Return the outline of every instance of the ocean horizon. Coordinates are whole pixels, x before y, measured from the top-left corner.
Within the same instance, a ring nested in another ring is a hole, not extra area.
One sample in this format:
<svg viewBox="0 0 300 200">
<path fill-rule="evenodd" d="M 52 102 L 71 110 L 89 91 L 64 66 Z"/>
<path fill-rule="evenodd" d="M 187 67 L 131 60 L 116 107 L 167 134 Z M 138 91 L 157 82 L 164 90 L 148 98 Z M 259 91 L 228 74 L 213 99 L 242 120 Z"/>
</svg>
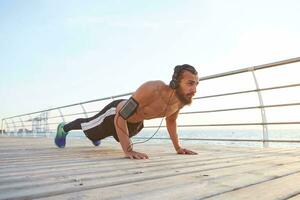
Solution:
<svg viewBox="0 0 300 200">
<path fill-rule="evenodd" d="M 182 145 L 187 144 L 207 144 L 226 145 L 230 146 L 253 147 L 263 147 L 263 143 L 255 141 L 217 141 L 214 139 L 225 139 L 258 140 L 263 140 L 263 131 L 258 129 L 251 129 L 243 130 L 229 129 L 223 130 L 221 129 L 217 130 L 199 129 L 180 128 L 178 131 L 178 135 L 181 140 L 180 141 Z M 138 143 L 143 142 L 147 143 L 148 142 L 160 144 L 171 143 L 168 132 L 167 132 L 166 128 L 162 128 L 158 131 L 155 129 L 144 128 L 142 131 L 132 138 L 132 141 Z M 294 129 L 269 129 L 268 134 L 269 140 L 300 140 L 300 130 Z M 5 135 L 13 136 L 34 137 L 55 137 L 55 132 L 48 133 L 29 133 L 25 134 L 11 133 L 6 133 Z M 300 142 L 269 142 L 269 147 L 300 147 Z M 85 135 L 82 131 L 72 131 L 68 134 L 67 139 L 87 139 Z M 103 143 L 106 140 L 114 140 L 113 136 L 103 139 Z M 208 140 L 200 140 L 203 139 L 212 139 L 212 141 Z M 144 142 L 149 139 L 151 141 Z M 158 132 L 155 134 L 156 130 Z"/>
</svg>

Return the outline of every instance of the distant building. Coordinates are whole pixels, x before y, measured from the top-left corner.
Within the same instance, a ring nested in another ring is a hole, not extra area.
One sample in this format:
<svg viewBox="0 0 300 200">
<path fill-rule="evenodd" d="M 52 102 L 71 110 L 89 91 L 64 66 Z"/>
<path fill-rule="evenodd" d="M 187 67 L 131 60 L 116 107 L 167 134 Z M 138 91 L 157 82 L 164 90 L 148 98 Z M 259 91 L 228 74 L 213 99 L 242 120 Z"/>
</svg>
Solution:
<svg viewBox="0 0 300 200">
<path fill-rule="evenodd" d="M 45 113 L 42 113 L 36 117 L 29 120 L 27 120 L 32 122 L 32 130 L 30 130 L 26 129 L 26 133 L 45 133 L 49 131 L 48 122 L 48 112 L 43 112 Z"/>
</svg>

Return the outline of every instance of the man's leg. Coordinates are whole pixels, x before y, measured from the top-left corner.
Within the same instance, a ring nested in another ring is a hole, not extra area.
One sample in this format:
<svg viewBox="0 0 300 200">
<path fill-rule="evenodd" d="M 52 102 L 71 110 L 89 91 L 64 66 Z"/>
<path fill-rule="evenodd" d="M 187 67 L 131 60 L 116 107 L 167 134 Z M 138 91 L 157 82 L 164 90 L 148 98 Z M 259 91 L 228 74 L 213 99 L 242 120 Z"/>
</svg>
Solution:
<svg viewBox="0 0 300 200">
<path fill-rule="evenodd" d="M 103 121 L 107 121 L 105 119 L 115 114 L 115 110 L 116 106 L 124 99 L 120 99 L 112 102 L 105 106 L 100 112 L 93 116 L 89 118 L 80 118 L 73 121 L 67 124 L 61 123 L 58 125 L 57 132 L 55 140 L 55 143 L 58 147 L 63 148 L 65 147 L 66 139 L 66 137 L 69 131 L 74 130 L 83 130 L 86 135 L 92 142 L 95 146 L 97 146 L 101 143 L 100 139 L 102 139 L 112 134 L 107 129 L 103 130 L 103 125 L 104 127 Z M 98 136 L 101 135 L 101 137 Z"/>
<path fill-rule="evenodd" d="M 57 129 L 57 133 L 55 139 L 55 144 L 60 148 L 64 148 L 66 143 L 66 137 L 69 131 L 74 130 L 81 130 L 81 124 L 86 122 L 90 121 L 90 118 L 79 118 L 67 124 L 66 124 L 63 122 L 58 125 Z M 95 145 L 93 146 L 99 146 L 101 143 L 101 141 L 93 141 L 91 142 Z"/>
<path fill-rule="evenodd" d="M 72 130 L 81 130 L 81 124 L 89 121 L 91 119 L 89 118 L 81 118 L 77 119 L 69 123 L 64 125 L 63 128 L 64 131 L 67 132 L 68 132 Z"/>
</svg>

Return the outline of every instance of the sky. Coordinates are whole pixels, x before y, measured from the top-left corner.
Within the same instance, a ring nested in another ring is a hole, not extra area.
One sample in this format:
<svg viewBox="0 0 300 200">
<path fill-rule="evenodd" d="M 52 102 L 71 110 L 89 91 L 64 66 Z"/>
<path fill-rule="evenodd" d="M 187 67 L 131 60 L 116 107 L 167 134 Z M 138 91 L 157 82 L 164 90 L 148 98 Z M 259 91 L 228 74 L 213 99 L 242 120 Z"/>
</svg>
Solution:
<svg viewBox="0 0 300 200">
<path fill-rule="evenodd" d="M 237 69 L 286 59 L 300 56 L 300 28 L 299 24 L 300 14 L 300 2 L 296 0 L 156 0 L 149 1 L 143 0 L 24 0 L 0 0 L 0 67 L 1 71 L 0 84 L 0 118 L 7 117 L 94 99 L 132 92 L 141 84 L 149 80 L 162 80 L 167 83 L 171 80 L 174 66 L 186 63 L 193 65 L 198 69 L 200 77 Z"/>
</svg>

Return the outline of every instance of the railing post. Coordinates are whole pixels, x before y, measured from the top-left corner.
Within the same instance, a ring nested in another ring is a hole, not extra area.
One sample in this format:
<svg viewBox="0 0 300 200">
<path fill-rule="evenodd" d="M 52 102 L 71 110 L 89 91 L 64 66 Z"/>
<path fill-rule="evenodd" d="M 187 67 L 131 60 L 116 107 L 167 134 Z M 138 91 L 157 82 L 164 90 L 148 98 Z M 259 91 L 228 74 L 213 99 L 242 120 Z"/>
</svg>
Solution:
<svg viewBox="0 0 300 200">
<path fill-rule="evenodd" d="M 7 120 L 5 120 L 5 122 L 7 130 L 10 130 Z M 8 134 L 8 131 L 7 132 Z"/>
<path fill-rule="evenodd" d="M 88 118 L 87 112 L 86 111 L 83 105 L 83 104 L 80 103 L 80 105 L 83 111 L 86 118 Z"/>
<path fill-rule="evenodd" d="M 31 115 L 32 114 L 28 114 L 29 118 L 30 123 L 31 121 L 31 134 L 30 135 L 35 137 L 35 134 L 33 130 L 34 130 L 33 127 L 34 129 L 33 123 L 33 119 Z"/>
<path fill-rule="evenodd" d="M 46 135 L 46 137 L 49 137 L 50 136 L 49 129 L 48 116 L 50 111 L 46 111 L 45 114 L 45 121 L 44 119 L 45 123 L 44 126 L 44 131 Z"/>
<path fill-rule="evenodd" d="M 1 134 L 3 137 L 3 125 L 4 119 L 2 119 L 1 124 Z"/>
<path fill-rule="evenodd" d="M 23 136 L 24 136 L 25 128 L 24 123 L 21 117 L 19 117 L 19 119 L 21 123 L 23 128 L 22 135 Z M 26 132 L 25 135 L 26 137 Z"/>
<path fill-rule="evenodd" d="M 61 110 L 61 109 L 58 108 L 58 110 L 63 121 L 64 123 L 65 121 L 62 111 Z"/>
<path fill-rule="evenodd" d="M 255 73 L 255 71 L 254 66 L 253 68 L 249 68 L 249 71 L 252 72 L 253 77 L 256 87 L 259 101 L 260 105 L 261 115 L 262 119 L 263 135 L 263 146 L 265 147 L 269 147 L 269 144 L 268 139 L 269 141 L 268 132 L 267 121 L 266 114 L 264 106 L 263 100 L 260 89 Z"/>
<path fill-rule="evenodd" d="M 15 136 L 17 132 L 17 128 L 13 119 L 11 119 L 14 129 L 14 136 Z"/>
</svg>

